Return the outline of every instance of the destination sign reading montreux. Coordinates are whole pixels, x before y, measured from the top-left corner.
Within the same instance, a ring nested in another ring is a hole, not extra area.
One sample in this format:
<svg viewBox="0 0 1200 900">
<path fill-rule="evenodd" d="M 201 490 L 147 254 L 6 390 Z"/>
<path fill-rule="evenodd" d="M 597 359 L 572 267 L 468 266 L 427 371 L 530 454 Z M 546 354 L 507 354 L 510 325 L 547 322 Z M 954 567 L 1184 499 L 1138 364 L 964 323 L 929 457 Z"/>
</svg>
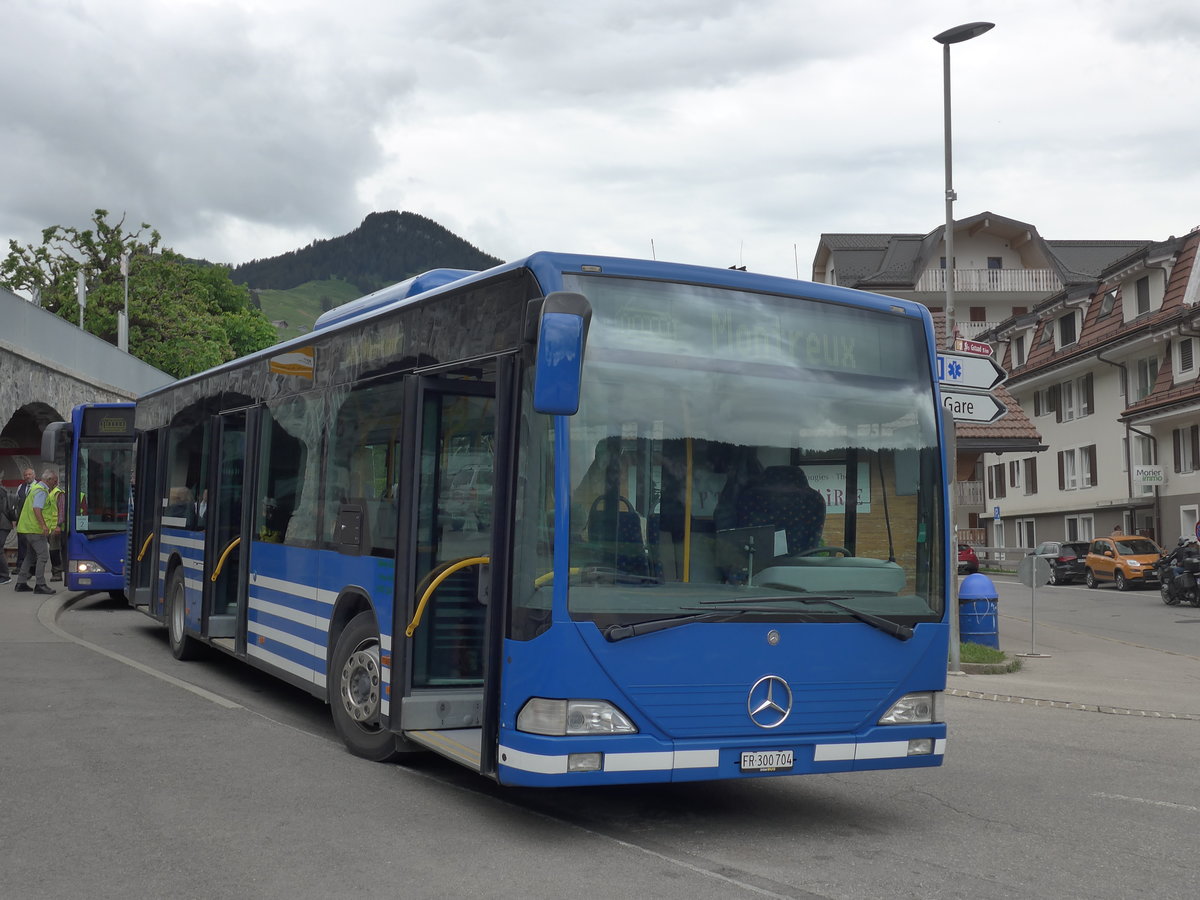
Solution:
<svg viewBox="0 0 1200 900">
<path fill-rule="evenodd" d="M 681 284 L 590 279 L 581 286 L 595 308 L 588 343 L 634 350 L 757 363 L 795 366 L 851 374 L 914 378 L 917 371 L 915 319 L 868 310 L 857 310 L 826 303 Z"/>
</svg>

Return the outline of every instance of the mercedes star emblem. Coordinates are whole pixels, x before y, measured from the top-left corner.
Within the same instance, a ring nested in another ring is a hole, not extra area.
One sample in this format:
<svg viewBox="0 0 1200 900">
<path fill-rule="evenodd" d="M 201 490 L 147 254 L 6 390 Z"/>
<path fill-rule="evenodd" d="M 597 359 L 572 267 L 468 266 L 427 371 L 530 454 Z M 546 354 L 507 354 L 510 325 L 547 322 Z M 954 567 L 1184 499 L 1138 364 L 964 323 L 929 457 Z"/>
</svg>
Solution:
<svg viewBox="0 0 1200 900">
<path fill-rule="evenodd" d="M 786 720 L 791 710 L 793 698 L 790 688 L 784 679 L 775 675 L 769 675 L 761 678 L 753 685 L 748 694 L 747 707 L 750 718 L 757 726 L 766 729 L 778 727 Z"/>
</svg>

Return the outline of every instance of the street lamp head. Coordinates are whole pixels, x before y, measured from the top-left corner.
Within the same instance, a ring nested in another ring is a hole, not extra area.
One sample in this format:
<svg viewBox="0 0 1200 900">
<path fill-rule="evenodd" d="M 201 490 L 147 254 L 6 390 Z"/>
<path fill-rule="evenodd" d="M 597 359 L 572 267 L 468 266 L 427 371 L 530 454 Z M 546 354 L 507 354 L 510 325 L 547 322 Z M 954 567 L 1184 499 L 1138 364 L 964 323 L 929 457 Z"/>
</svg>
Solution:
<svg viewBox="0 0 1200 900">
<path fill-rule="evenodd" d="M 975 22 L 954 27 L 934 36 L 934 40 L 944 45 L 962 42 L 980 36 L 993 28 L 995 23 L 985 22 Z"/>
</svg>

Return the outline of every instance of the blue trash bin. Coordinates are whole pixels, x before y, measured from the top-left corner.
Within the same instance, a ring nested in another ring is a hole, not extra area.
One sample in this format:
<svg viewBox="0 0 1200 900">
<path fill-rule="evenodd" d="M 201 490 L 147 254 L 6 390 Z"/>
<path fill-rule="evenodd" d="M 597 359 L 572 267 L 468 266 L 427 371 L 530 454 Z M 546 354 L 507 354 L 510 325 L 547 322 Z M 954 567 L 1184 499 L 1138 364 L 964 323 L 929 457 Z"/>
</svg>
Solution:
<svg viewBox="0 0 1200 900">
<path fill-rule="evenodd" d="M 998 632 L 998 615 L 997 611 L 998 593 L 994 585 L 988 577 L 982 574 L 972 574 L 963 579 L 959 588 L 959 629 L 961 642 L 970 642 L 999 649 Z"/>
</svg>

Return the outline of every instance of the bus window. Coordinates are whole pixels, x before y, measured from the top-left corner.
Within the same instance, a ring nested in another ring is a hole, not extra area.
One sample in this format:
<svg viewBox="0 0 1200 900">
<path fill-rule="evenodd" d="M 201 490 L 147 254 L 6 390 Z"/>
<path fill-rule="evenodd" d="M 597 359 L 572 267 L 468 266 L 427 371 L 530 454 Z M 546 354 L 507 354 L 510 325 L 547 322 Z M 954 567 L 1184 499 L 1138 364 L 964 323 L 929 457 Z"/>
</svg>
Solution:
<svg viewBox="0 0 1200 900">
<path fill-rule="evenodd" d="M 323 404 L 318 396 L 302 395 L 270 406 L 263 415 L 256 517 L 253 532 L 258 540 L 297 546 L 314 546 L 318 529 L 316 500 L 320 478 L 320 450 Z"/>
<path fill-rule="evenodd" d="M 395 495 L 396 473 L 402 416 L 401 386 L 398 382 L 371 382 L 347 394 L 337 410 L 336 424 L 330 434 L 330 446 L 326 472 L 327 484 L 325 497 L 324 534 L 334 548 L 347 553 L 394 558 L 398 512 Z"/>
</svg>

